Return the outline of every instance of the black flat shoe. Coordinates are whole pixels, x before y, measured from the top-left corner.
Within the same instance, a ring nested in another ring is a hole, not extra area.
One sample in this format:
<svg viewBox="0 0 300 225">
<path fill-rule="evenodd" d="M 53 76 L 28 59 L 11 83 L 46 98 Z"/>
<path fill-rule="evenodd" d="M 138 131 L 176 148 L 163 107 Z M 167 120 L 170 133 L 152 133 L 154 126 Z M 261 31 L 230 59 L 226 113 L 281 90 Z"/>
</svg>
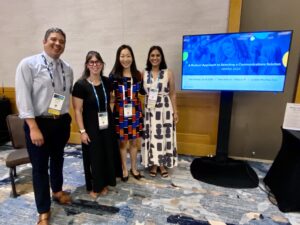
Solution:
<svg viewBox="0 0 300 225">
<path fill-rule="evenodd" d="M 130 172 L 133 177 L 138 180 L 141 180 L 139 179 L 143 178 L 143 177 L 139 172 L 136 176 L 133 172 L 131 168 L 130 171 Z"/>
<path fill-rule="evenodd" d="M 127 182 L 129 178 L 129 176 L 125 176 L 127 177 L 121 177 L 121 179 L 123 182 Z"/>
</svg>

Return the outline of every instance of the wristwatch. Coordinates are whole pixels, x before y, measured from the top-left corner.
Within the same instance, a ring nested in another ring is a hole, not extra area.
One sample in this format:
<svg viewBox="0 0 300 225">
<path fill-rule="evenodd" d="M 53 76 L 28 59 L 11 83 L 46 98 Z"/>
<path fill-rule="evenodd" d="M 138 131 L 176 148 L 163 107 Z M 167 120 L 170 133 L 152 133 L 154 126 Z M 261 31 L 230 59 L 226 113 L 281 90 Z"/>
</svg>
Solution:
<svg viewBox="0 0 300 225">
<path fill-rule="evenodd" d="M 78 131 L 82 134 L 86 132 L 86 130 L 85 129 L 81 129 Z"/>
</svg>

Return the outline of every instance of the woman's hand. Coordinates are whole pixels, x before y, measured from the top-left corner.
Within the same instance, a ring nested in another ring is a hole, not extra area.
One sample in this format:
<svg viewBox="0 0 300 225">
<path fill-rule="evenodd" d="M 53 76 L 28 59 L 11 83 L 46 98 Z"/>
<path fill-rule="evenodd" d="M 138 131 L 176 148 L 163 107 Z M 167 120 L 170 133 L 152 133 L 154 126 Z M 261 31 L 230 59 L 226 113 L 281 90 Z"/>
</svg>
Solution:
<svg viewBox="0 0 300 225">
<path fill-rule="evenodd" d="M 83 133 L 81 133 L 81 142 L 87 145 L 91 142 L 89 137 L 87 133 L 85 132 Z"/>
<path fill-rule="evenodd" d="M 174 112 L 173 118 L 175 123 L 178 123 L 179 119 L 177 112 L 175 114 Z"/>
</svg>

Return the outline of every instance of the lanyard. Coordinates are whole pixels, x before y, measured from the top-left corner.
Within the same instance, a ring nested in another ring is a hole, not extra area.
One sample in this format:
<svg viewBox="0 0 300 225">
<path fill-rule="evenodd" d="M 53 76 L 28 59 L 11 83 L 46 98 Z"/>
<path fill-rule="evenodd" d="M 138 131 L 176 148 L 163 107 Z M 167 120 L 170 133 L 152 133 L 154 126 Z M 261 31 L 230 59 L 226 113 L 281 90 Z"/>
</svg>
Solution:
<svg viewBox="0 0 300 225">
<path fill-rule="evenodd" d="M 131 77 L 131 81 L 130 94 L 130 101 L 132 101 L 133 95 L 133 80 Z M 125 85 L 122 85 L 123 99 L 124 102 L 125 100 Z"/>
<path fill-rule="evenodd" d="M 99 97 L 98 96 L 95 88 L 93 84 L 93 82 L 91 82 L 91 81 L 87 79 L 88 82 L 92 85 L 94 94 L 97 102 L 98 110 L 100 112 L 101 112 L 100 109 Z M 107 113 L 107 97 L 106 92 L 104 88 L 104 85 L 100 76 L 100 84 L 102 84 L 102 88 L 105 98 L 105 109 Z"/>
<path fill-rule="evenodd" d="M 53 75 L 50 69 L 47 61 L 45 56 L 43 54 L 42 56 L 44 60 L 44 62 L 46 66 L 51 79 L 53 89 L 54 87 L 55 89 L 55 84 L 54 82 Z M 66 81 L 65 74 L 62 63 L 60 63 L 63 77 L 63 91 L 67 90 L 66 89 Z"/>
<path fill-rule="evenodd" d="M 159 88 L 159 84 L 160 78 L 163 73 L 163 72 L 161 69 L 160 71 L 157 78 L 157 90 Z M 150 80 L 150 87 L 152 83 L 154 83 L 154 79 L 152 74 L 150 70 L 149 72 L 149 76 L 150 76 L 149 82 Z M 152 81 L 151 77 L 152 79 L 153 77 L 153 82 Z"/>
</svg>

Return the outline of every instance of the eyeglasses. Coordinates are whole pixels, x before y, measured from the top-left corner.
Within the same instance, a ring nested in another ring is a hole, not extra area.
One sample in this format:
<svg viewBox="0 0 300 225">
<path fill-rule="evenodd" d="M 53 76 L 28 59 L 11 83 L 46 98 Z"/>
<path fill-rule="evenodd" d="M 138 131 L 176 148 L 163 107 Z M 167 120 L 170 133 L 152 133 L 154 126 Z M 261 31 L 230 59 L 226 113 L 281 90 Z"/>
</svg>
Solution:
<svg viewBox="0 0 300 225">
<path fill-rule="evenodd" d="M 96 66 L 101 65 L 101 62 L 97 60 L 98 61 L 89 61 L 88 64 L 89 66 L 98 65 Z"/>
</svg>

